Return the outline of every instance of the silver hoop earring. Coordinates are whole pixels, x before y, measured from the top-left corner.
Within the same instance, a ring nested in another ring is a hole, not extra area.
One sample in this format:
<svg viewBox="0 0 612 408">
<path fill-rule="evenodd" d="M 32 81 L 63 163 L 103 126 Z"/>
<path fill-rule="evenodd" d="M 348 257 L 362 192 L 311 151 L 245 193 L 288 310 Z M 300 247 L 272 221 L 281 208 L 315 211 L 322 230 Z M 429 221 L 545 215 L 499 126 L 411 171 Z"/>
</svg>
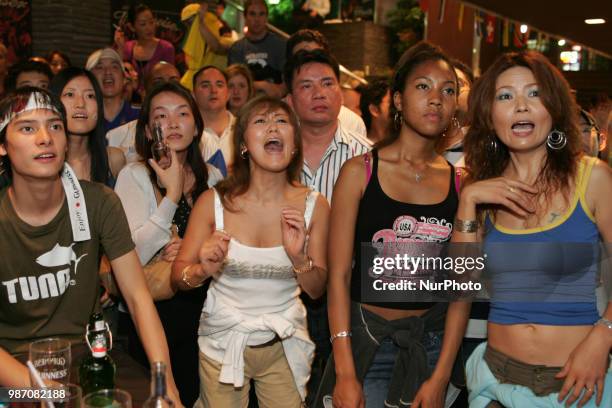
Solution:
<svg viewBox="0 0 612 408">
<path fill-rule="evenodd" d="M 553 150 L 561 150 L 566 146 L 567 142 L 567 138 L 564 132 L 556 130 L 552 130 L 548 135 L 546 143 L 549 148 Z"/>
<path fill-rule="evenodd" d="M 394 125 L 396 129 L 397 130 L 401 129 L 403 117 L 402 118 L 402 114 L 400 111 L 396 111 L 394 115 Z"/>
</svg>

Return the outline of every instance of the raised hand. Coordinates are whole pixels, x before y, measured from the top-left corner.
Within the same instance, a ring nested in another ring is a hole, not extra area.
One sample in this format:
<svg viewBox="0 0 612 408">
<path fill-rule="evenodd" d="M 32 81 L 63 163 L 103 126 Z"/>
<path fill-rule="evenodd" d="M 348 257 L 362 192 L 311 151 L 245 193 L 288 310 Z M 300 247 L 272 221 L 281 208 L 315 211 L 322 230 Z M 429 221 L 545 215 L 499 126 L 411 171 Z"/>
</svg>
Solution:
<svg viewBox="0 0 612 408">
<path fill-rule="evenodd" d="M 163 260 L 169 262 L 173 262 L 177 255 L 179 251 L 182 242 L 181 238 L 177 236 L 173 236 L 169 242 L 165 245 L 162 251 L 161 256 Z"/>
<path fill-rule="evenodd" d="M 183 192 L 185 177 L 183 166 L 179 162 L 175 151 L 171 150 L 170 151 L 171 162 L 168 167 L 164 168 L 165 163 L 157 163 L 154 159 L 149 159 L 149 163 L 157 175 L 158 182 L 162 188 L 166 188 L 166 196 L 177 204 Z"/>
<path fill-rule="evenodd" d="M 229 242 L 231 238 L 225 231 L 217 230 L 202 244 L 198 254 L 199 260 L 202 266 L 201 271 L 197 271 L 196 275 L 202 273 L 203 276 L 197 276 L 197 278 L 202 280 L 217 273 L 219 271 L 228 252 Z"/>
<path fill-rule="evenodd" d="M 125 35 L 123 31 L 120 27 L 117 26 L 115 31 L 114 34 L 114 42 L 117 48 L 120 52 L 122 55 L 125 44 Z"/>
<path fill-rule="evenodd" d="M 304 216 L 299 210 L 291 207 L 287 207 L 281 210 L 281 227 L 283 247 L 288 256 L 294 265 L 303 265 L 306 260 L 305 250 L 307 234 Z"/>
<path fill-rule="evenodd" d="M 480 181 L 476 182 L 465 187 L 462 192 L 461 199 L 466 200 L 472 204 L 476 205 L 481 204 L 495 204 L 502 205 L 518 215 L 525 217 L 536 210 L 532 199 L 539 192 L 535 188 L 523 182 L 509 179 L 505 177 L 498 177 L 498 178 Z"/>
</svg>

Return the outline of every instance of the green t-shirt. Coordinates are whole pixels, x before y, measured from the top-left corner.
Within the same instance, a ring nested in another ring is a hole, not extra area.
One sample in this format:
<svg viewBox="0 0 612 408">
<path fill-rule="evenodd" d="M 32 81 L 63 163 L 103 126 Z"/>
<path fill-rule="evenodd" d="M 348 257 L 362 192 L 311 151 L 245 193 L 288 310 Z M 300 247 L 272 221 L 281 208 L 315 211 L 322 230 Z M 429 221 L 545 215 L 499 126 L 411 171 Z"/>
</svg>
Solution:
<svg viewBox="0 0 612 408">
<path fill-rule="evenodd" d="M 83 337 L 89 316 L 96 306 L 99 298 L 99 284 L 98 269 L 101 249 L 111 261 L 131 251 L 134 247 L 126 217 L 119 199 L 109 188 L 97 183 L 80 181 L 85 199 L 91 235 L 91 240 L 74 243 L 66 199 L 57 215 L 47 225 L 35 227 L 23 222 L 16 213 L 10 201 L 7 188 L 0 190 L 0 346 L 11 352 L 22 350 L 31 341 L 47 337 Z"/>
</svg>

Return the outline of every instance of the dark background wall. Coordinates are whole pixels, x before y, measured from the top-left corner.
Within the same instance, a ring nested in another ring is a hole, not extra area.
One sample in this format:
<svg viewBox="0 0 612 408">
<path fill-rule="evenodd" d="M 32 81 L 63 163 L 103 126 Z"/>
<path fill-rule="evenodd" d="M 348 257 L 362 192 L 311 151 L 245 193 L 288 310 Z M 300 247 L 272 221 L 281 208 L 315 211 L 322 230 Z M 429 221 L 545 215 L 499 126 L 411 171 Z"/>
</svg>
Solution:
<svg viewBox="0 0 612 408">
<path fill-rule="evenodd" d="M 93 51 L 109 44 L 111 38 L 111 5 L 109 0 L 64 0 L 60 2 L 56 0 L 32 0 L 32 21 L 33 55 L 45 56 L 51 50 L 58 49 L 68 54 L 74 65 L 83 65 L 88 55 Z"/>
</svg>

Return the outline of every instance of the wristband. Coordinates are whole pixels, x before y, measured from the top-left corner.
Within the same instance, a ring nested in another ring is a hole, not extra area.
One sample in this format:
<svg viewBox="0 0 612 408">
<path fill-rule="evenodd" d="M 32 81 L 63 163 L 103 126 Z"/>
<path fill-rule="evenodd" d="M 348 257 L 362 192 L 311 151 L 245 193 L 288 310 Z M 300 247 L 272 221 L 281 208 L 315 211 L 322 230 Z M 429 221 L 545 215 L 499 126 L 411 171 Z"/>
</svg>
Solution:
<svg viewBox="0 0 612 408">
<path fill-rule="evenodd" d="M 612 321 L 607 319 L 603 317 L 602 317 L 594 324 L 597 325 L 601 325 L 608 328 L 608 329 L 612 330 Z"/>
<path fill-rule="evenodd" d="M 188 287 L 193 288 L 197 288 L 202 286 L 203 284 L 203 282 L 198 283 L 200 284 L 192 285 L 188 280 L 188 278 L 187 273 L 190 267 L 194 265 L 192 263 L 184 268 L 183 269 L 181 273 L 182 275 L 182 280 Z"/>
<path fill-rule="evenodd" d="M 455 217 L 454 226 L 454 230 L 458 232 L 465 233 L 473 233 L 477 232 L 478 226 L 478 222 L 475 220 L 463 220 L 456 218 Z"/>
<path fill-rule="evenodd" d="M 330 343 L 332 343 L 333 345 L 334 340 L 338 339 L 336 338 L 352 337 L 352 332 L 350 331 L 342 331 L 332 335 L 330 338 Z"/>
</svg>

